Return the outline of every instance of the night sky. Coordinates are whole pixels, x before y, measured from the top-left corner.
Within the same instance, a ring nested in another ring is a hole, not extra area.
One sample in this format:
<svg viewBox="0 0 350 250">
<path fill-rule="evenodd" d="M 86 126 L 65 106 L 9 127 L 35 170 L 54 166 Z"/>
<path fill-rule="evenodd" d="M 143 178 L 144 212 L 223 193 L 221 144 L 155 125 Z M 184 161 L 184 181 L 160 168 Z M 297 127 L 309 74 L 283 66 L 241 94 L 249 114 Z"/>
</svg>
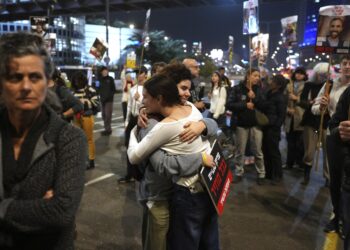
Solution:
<svg viewBox="0 0 350 250">
<path fill-rule="evenodd" d="M 153 9 L 150 21 L 150 30 L 164 30 L 169 37 L 176 39 L 183 39 L 187 41 L 188 45 L 191 45 L 193 41 L 201 41 L 205 52 L 215 48 L 219 48 L 226 50 L 228 46 L 228 36 L 233 35 L 235 39 L 235 50 L 241 49 L 242 43 L 248 43 L 248 36 L 243 36 L 242 31 L 242 12 L 243 7 L 240 5 L 229 5 L 225 6 L 196 7 L 188 8 L 164 9 Z M 285 1 L 281 3 L 271 4 L 265 4 L 260 7 L 260 28 L 261 32 L 270 32 L 278 41 L 281 30 L 280 19 L 284 17 L 297 14 L 299 5 L 299 1 Z M 127 23 L 134 23 L 138 29 L 143 27 L 146 11 L 136 11 L 125 13 L 115 13 L 115 17 Z"/>
</svg>

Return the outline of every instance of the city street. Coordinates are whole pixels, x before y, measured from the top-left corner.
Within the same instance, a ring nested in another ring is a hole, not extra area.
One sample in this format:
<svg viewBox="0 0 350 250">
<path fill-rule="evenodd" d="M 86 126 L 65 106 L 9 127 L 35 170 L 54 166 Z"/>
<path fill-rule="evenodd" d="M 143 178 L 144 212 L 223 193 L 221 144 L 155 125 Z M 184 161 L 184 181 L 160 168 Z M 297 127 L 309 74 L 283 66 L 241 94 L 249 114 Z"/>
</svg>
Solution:
<svg viewBox="0 0 350 250">
<path fill-rule="evenodd" d="M 342 244 L 335 233 L 326 235 L 323 231 L 323 227 L 327 223 L 331 210 L 330 198 L 328 189 L 324 187 L 325 182 L 322 176 L 322 170 L 312 172 L 311 180 L 308 186 L 301 185 L 303 173 L 300 169 L 284 170 L 284 180 L 276 186 L 267 182 L 263 187 L 256 184 L 256 173 L 254 167 L 248 165 L 246 173 L 242 182 L 232 187 L 228 199 L 223 216 L 219 219 L 220 227 L 221 250 L 246 250 L 279 249 L 283 250 L 296 249 L 340 249 Z M 99 135 L 103 128 L 101 118 L 97 116 L 95 125 L 96 157 L 97 168 L 86 172 L 86 183 L 83 197 L 76 220 L 78 235 L 75 247 L 79 250 L 120 250 L 132 250 L 141 249 L 141 231 L 142 207 L 137 203 L 136 192 L 137 183 L 123 184 L 118 184 L 117 179 L 124 175 L 126 166 L 125 149 L 123 142 L 123 121 L 120 101 L 121 95 L 117 94 L 115 98 L 113 120 L 113 134 L 109 137 Z M 285 150 L 282 142 L 282 151 L 285 156 Z M 232 159 L 228 162 L 232 166 Z"/>
</svg>

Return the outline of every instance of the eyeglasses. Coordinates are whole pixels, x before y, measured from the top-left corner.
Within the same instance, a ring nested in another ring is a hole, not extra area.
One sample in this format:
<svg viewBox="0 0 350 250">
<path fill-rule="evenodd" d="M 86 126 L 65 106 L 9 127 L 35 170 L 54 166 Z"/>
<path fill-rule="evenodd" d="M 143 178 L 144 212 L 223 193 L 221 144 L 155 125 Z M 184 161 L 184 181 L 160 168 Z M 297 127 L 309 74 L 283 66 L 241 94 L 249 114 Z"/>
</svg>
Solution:
<svg viewBox="0 0 350 250">
<path fill-rule="evenodd" d="M 194 68 L 198 69 L 199 67 L 199 65 L 192 65 L 188 67 L 193 68 Z"/>
</svg>

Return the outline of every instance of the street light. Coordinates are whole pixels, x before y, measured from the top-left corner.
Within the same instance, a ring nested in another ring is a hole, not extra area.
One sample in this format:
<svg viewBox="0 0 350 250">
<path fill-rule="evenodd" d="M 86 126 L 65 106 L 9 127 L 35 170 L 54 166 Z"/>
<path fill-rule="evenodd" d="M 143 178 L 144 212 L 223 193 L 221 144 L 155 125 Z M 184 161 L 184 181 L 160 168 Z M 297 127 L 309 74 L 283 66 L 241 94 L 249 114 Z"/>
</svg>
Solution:
<svg viewBox="0 0 350 250">
<path fill-rule="evenodd" d="M 164 38 L 165 42 L 166 41 L 169 39 L 166 35 Z"/>
<path fill-rule="evenodd" d="M 129 27 L 130 29 L 134 29 L 135 27 L 135 25 L 134 24 L 130 24 Z"/>
</svg>

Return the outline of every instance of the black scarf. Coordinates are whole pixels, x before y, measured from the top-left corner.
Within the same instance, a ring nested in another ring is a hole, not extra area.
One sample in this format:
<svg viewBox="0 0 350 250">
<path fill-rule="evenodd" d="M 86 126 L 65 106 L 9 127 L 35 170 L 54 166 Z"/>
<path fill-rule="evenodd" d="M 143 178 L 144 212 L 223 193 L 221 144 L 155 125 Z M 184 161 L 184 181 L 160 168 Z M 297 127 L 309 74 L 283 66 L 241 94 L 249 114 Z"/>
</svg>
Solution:
<svg viewBox="0 0 350 250">
<path fill-rule="evenodd" d="M 5 193 L 5 198 L 11 197 L 12 190 L 17 183 L 24 179 L 30 167 L 34 150 L 40 136 L 45 130 L 47 126 L 49 118 L 47 111 L 43 108 L 39 115 L 34 122 L 22 144 L 19 156 L 17 160 L 15 160 L 14 153 L 14 148 L 12 138 L 16 138 L 16 130 L 11 124 L 9 119 L 7 110 L 4 110 L 0 118 L 0 130 L 2 138 L 3 166 L 3 182 Z"/>
</svg>

